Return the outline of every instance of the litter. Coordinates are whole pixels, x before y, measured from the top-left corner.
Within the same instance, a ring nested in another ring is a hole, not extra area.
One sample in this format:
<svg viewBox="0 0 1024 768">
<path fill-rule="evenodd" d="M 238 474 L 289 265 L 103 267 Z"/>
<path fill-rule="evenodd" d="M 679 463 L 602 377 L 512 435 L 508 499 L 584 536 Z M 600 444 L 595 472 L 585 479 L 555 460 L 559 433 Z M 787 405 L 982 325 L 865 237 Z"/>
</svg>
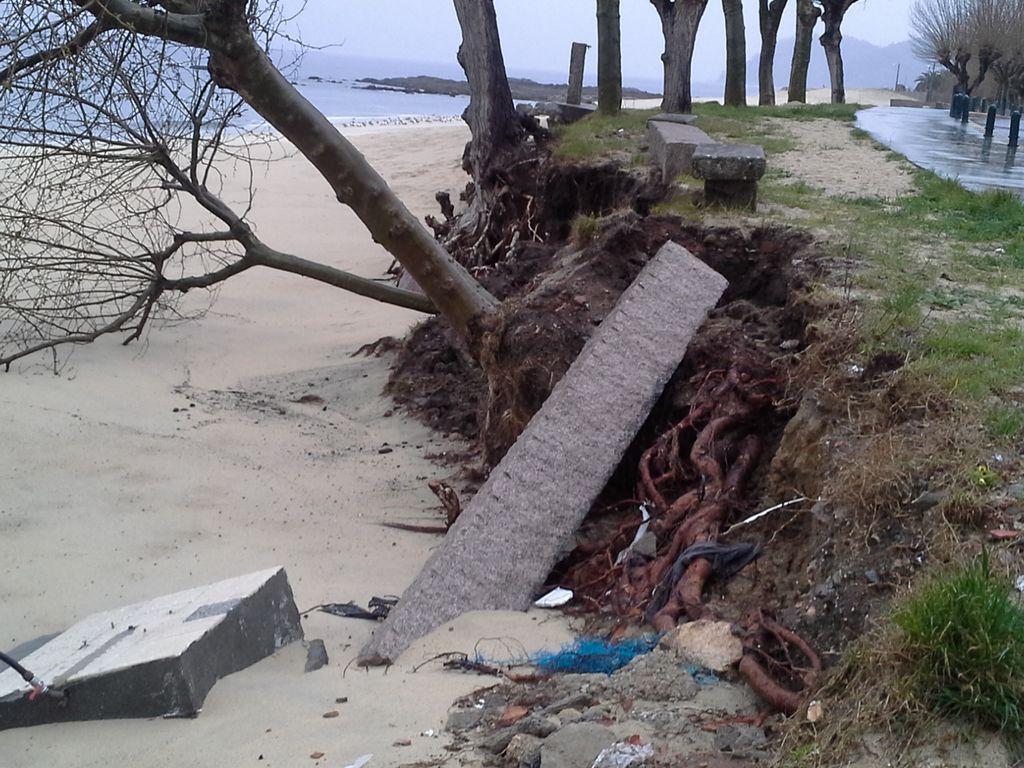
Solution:
<svg viewBox="0 0 1024 768">
<path fill-rule="evenodd" d="M 1017 577 L 1015 584 L 1015 588 L 1020 592 L 1024 592 L 1024 574 Z"/>
<path fill-rule="evenodd" d="M 559 587 L 552 590 L 534 602 L 534 606 L 542 608 L 552 608 L 561 607 L 571 601 L 574 596 L 573 591 Z"/>
<path fill-rule="evenodd" d="M 645 503 L 642 503 L 638 506 L 642 516 L 642 523 L 638 528 L 630 545 L 620 551 L 616 558 L 615 565 L 619 565 L 624 562 L 637 543 L 642 540 L 648 530 L 650 522 L 650 514 Z"/>
<path fill-rule="evenodd" d="M 631 768 L 642 765 L 655 755 L 652 745 L 627 742 L 618 742 L 601 751 L 590 768 Z"/>
<path fill-rule="evenodd" d="M 652 634 L 615 643 L 595 638 L 581 638 L 564 646 L 558 652 L 541 652 L 534 655 L 531 660 L 540 670 L 550 673 L 602 673 L 609 674 L 627 665 L 633 658 L 650 652 L 657 644 L 661 636 Z"/>
<path fill-rule="evenodd" d="M 393 596 L 375 597 L 371 598 L 368 604 L 368 610 L 361 607 L 354 602 L 342 603 L 332 603 L 319 605 L 310 610 L 318 610 L 338 617 L 363 619 L 374 621 L 383 621 L 389 614 L 391 610 L 398 602 L 398 598 Z"/>
<path fill-rule="evenodd" d="M 726 579 L 737 573 L 760 556 L 761 548 L 759 544 L 744 544 L 728 545 L 700 542 L 690 546 L 680 554 L 673 566 L 666 574 L 662 581 L 657 587 L 647 610 L 647 620 L 650 621 L 666 604 L 675 586 L 690 563 L 699 558 L 703 558 L 711 561 L 714 576 L 719 579 Z"/>
<path fill-rule="evenodd" d="M 363 768 L 372 758 L 374 754 L 370 753 L 357 758 L 354 762 L 344 768 Z"/>
</svg>

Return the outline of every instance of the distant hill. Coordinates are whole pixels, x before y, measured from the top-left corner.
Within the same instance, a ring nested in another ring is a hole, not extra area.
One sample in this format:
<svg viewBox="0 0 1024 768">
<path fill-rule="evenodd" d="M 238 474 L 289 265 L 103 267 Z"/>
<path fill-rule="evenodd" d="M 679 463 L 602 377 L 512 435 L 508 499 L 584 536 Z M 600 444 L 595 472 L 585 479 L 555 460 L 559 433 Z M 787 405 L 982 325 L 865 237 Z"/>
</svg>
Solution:
<svg viewBox="0 0 1024 768">
<path fill-rule="evenodd" d="M 842 49 L 847 88 L 892 88 L 896 82 L 897 66 L 899 64 L 899 82 L 911 89 L 917 76 L 928 69 L 927 65 L 914 58 L 909 40 L 881 47 L 853 37 L 843 37 Z M 774 73 L 776 91 L 780 90 L 788 85 L 794 39 L 790 37 L 779 40 L 776 50 Z M 808 88 L 828 87 L 830 82 L 827 64 L 816 34 L 813 45 L 807 83 Z M 747 85 L 749 91 L 757 91 L 758 54 L 760 41 L 756 29 L 747 29 L 748 44 L 753 53 L 747 64 Z M 700 91 L 720 92 L 724 84 L 724 69 L 717 80 L 701 83 Z"/>
</svg>

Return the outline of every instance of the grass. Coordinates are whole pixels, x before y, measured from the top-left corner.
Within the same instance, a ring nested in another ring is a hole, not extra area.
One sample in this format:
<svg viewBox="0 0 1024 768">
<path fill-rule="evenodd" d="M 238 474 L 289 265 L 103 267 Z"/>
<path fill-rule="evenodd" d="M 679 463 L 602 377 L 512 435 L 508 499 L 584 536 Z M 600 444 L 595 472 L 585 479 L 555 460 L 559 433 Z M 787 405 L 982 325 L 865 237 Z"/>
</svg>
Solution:
<svg viewBox="0 0 1024 768">
<path fill-rule="evenodd" d="M 1024 730 L 1024 610 L 1010 596 L 1011 585 L 1008 580 L 994 574 L 986 555 L 977 560 L 936 577 L 915 592 L 894 615 L 892 619 L 901 632 L 908 666 L 907 677 L 912 695 L 923 705 L 954 719 L 997 730 L 1012 737 L 1019 737 Z"/>
</svg>

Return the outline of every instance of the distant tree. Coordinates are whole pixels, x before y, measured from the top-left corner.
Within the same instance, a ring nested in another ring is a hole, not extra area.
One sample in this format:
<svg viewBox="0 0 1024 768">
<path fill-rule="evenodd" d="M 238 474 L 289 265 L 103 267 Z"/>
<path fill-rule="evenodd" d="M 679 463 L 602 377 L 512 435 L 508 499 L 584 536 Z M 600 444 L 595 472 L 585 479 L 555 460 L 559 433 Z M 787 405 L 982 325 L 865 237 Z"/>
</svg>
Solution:
<svg viewBox="0 0 1024 768">
<path fill-rule="evenodd" d="M 936 62 L 955 76 L 959 93 L 971 94 L 984 82 L 992 66 L 1002 55 L 1001 48 L 1006 44 L 1007 12 L 1020 5 L 1016 0 L 917 0 L 911 11 L 911 40 L 915 55 L 922 60 Z"/>
<path fill-rule="evenodd" d="M 931 70 L 933 71 L 923 72 L 915 78 L 914 91 L 925 94 L 926 101 L 932 101 L 935 95 L 943 91 L 944 81 L 949 74 L 939 71 Z"/>
<path fill-rule="evenodd" d="M 846 13 L 857 0 L 816 0 L 820 7 L 824 30 L 819 40 L 824 50 L 831 80 L 831 103 L 836 104 L 845 103 L 845 77 L 841 49 L 842 34 L 841 27 Z"/>
<path fill-rule="evenodd" d="M 759 105 L 766 106 L 775 105 L 774 72 L 774 60 L 781 18 L 787 4 L 787 0 L 759 0 L 759 22 L 761 41 L 758 75 L 759 89 Z"/>
<path fill-rule="evenodd" d="M 742 0 L 722 0 L 725 23 L 726 41 L 726 76 L 724 98 L 724 103 L 729 106 L 746 106 L 746 52 L 745 29 Z"/>
<path fill-rule="evenodd" d="M 0 202 L 0 365 L 61 344 L 87 342 L 110 332 L 137 338 L 156 311 L 174 312 L 174 297 L 187 291 L 212 287 L 255 266 L 282 270 L 422 310 L 439 310 L 459 335 L 470 336 L 470 320 L 492 310 L 498 302 L 457 264 L 330 121 L 302 96 L 266 54 L 281 16 L 275 5 L 242 0 L 17 0 L 0 25 Z M 248 219 L 248 203 L 234 208 L 216 189 L 225 163 L 248 161 L 246 138 L 230 132 L 245 102 L 305 157 L 337 199 L 351 208 L 370 232 L 416 279 L 428 299 L 272 247 L 259 237 Z"/>
<path fill-rule="evenodd" d="M 814 4 L 814 0 L 796 0 L 796 26 L 795 37 L 788 90 L 788 102 L 806 102 L 807 76 L 810 62 L 814 28 L 821 15 L 821 9 Z"/>
<path fill-rule="evenodd" d="M 620 0 L 597 0 L 598 75 L 598 104 L 600 113 L 608 115 L 615 115 L 621 110 L 622 100 L 621 45 Z"/>
<path fill-rule="evenodd" d="M 664 69 L 664 91 L 662 109 L 666 112 L 689 112 L 692 108 L 691 82 L 692 78 L 692 61 L 697 31 L 708 0 L 650 0 L 660 16 L 665 45 L 662 57 Z"/>
</svg>

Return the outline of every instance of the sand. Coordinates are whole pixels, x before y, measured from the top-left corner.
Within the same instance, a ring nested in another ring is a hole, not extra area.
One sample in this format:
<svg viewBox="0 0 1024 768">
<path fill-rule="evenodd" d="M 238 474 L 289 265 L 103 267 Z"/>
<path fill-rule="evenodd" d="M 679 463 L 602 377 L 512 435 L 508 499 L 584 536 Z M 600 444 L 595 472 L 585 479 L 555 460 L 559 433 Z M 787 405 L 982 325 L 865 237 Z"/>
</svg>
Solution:
<svg viewBox="0 0 1024 768">
<path fill-rule="evenodd" d="M 0 442 L 0 648 L 9 648 L 99 611 L 278 564 L 287 569 L 299 607 L 402 593 L 437 539 L 382 527 L 380 521 L 437 522 L 437 504 L 425 483 L 449 471 L 426 457 L 455 447 L 399 414 L 380 394 L 388 374 L 385 360 L 350 356 L 356 348 L 383 335 L 404 333 L 419 316 L 285 274 L 260 271 L 237 276 L 224 286 L 211 310 L 199 321 L 152 329 L 144 343 L 122 348 L 114 338 L 75 350 L 56 376 L 44 365 L 25 364 L 0 377 L 3 438 Z M 472 651 L 479 638 L 503 635 L 531 649 L 555 647 L 570 638 L 565 622 L 546 613 L 468 616 L 417 645 L 392 670 L 344 670 L 374 625 L 313 612 L 304 622 L 307 638 L 324 638 L 331 660 L 329 668 L 303 675 L 305 650 L 298 644 L 214 686 L 198 719 L 75 723 L 0 732 L 3 766 L 315 765 L 309 753 L 324 752 L 320 765 L 341 766 L 372 752 L 371 768 L 421 760 L 443 753 L 445 738 L 420 734 L 441 729 L 452 701 L 489 681 L 432 667 L 413 674 L 410 666 L 442 650 Z M 261 171 L 252 219 L 269 245 L 371 276 L 381 276 L 391 260 L 300 158 L 290 158 Z M 458 164 L 468 132 L 460 125 L 350 131 L 356 143 L 419 216 L 435 210 L 435 190 L 457 191 L 465 181 Z M 292 403 L 303 394 L 319 394 L 324 405 Z M 341 717 L 324 720 L 322 713 L 336 708 Z"/>
</svg>

